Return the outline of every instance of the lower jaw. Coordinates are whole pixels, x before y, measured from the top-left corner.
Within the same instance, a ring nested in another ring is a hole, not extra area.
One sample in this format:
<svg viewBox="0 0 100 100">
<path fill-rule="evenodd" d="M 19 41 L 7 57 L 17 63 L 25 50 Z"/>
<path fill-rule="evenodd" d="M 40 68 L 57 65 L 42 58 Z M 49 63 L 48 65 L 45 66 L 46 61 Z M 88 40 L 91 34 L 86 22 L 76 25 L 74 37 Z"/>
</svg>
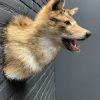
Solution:
<svg viewBox="0 0 100 100">
<path fill-rule="evenodd" d="M 73 52 L 79 53 L 81 50 L 71 50 L 67 49 L 68 51 Z"/>
<path fill-rule="evenodd" d="M 71 52 L 80 52 L 80 49 L 77 49 L 70 47 L 69 48 L 68 46 L 64 48 L 68 50 Z"/>
</svg>

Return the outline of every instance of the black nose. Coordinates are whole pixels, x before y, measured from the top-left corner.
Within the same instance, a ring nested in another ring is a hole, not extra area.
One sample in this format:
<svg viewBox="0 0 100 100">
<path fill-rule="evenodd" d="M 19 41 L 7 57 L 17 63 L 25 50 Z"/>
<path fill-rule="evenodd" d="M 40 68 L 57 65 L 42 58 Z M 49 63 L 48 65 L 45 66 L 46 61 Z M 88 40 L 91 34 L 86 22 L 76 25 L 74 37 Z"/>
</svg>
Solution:
<svg viewBox="0 0 100 100">
<path fill-rule="evenodd" d="M 86 38 L 89 38 L 91 35 L 91 33 L 86 33 Z"/>
<path fill-rule="evenodd" d="M 91 36 L 91 33 L 85 33 L 87 34 L 83 37 L 85 38 L 79 39 L 76 40 L 82 41 L 85 40 Z"/>
</svg>

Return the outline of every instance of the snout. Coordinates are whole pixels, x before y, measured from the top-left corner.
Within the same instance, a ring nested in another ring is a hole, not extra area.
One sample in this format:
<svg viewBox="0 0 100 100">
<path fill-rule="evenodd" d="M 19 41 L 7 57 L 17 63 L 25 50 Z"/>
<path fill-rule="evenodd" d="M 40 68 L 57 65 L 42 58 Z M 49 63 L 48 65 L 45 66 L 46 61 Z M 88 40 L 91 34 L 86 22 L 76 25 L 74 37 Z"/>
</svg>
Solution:
<svg viewBox="0 0 100 100">
<path fill-rule="evenodd" d="M 91 36 L 92 34 L 90 32 L 86 32 L 85 36 L 82 38 L 77 40 L 81 41 L 84 40 L 85 40 Z"/>
</svg>

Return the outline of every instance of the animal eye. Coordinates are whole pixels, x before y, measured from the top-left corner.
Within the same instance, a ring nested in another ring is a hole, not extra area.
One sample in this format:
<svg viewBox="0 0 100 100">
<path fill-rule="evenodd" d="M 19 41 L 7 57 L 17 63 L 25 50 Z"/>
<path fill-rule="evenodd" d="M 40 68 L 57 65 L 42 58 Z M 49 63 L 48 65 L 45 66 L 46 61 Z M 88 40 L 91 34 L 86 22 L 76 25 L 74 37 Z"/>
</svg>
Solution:
<svg viewBox="0 0 100 100">
<path fill-rule="evenodd" d="M 65 21 L 64 23 L 67 25 L 71 25 L 70 21 Z"/>
<path fill-rule="evenodd" d="M 56 22 L 61 22 L 59 20 L 55 18 L 54 18 L 49 19 Z"/>
</svg>

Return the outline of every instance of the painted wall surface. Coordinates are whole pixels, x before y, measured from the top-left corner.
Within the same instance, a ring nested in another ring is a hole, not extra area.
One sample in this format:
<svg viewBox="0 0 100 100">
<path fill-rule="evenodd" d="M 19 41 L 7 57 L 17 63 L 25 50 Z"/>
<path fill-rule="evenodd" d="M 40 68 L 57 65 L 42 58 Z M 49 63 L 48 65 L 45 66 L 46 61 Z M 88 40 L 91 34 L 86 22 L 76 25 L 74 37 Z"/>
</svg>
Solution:
<svg viewBox="0 0 100 100">
<path fill-rule="evenodd" d="M 100 0 L 66 0 L 66 7 L 72 8 L 75 7 L 79 7 L 80 9 L 78 14 L 73 17 L 78 21 L 79 25 L 80 25 L 88 29 L 92 32 L 92 36 L 87 40 L 83 42 L 80 42 L 81 48 L 81 53 L 72 53 L 63 49 L 61 51 L 58 55 L 56 61 L 55 65 L 56 69 L 56 90 L 57 100 L 100 100 Z"/>
</svg>

